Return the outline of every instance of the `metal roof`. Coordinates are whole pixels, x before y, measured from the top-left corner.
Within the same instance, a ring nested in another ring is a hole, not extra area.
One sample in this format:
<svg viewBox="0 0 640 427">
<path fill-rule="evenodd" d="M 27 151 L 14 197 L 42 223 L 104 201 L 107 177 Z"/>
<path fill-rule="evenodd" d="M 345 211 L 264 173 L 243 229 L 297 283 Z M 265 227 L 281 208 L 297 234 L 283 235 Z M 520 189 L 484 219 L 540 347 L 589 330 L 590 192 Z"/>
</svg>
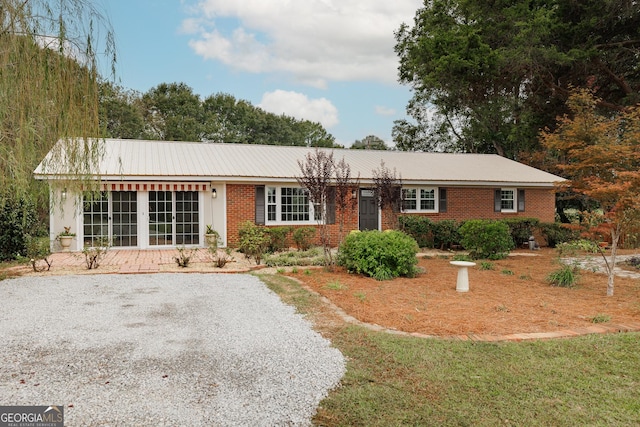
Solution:
<svg viewBox="0 0 640 427">
<path fill-rule="evenodd" d="M 104 139 L 104 155 L 98 168 L 101 180 L 135 180 L 254 181 L 292 181 L 301 174 L 298 161 L 303 161 L 308 153 L 313 152 L 316 148 L 302 147 L 190 142 Z M 475 185 L 507 184 L 530 186 L 551 186 L 563 178 L 497 155 L 485 154 L 468 154 L 332 149 L 320 149 L 332 153 L 335 161 L 343 159 L 350 165 L 352 177 L 359 175 L 363 183 L 372 182 L 374 170 L 379 170 L 382 161 L 388 169 L 395 170 L 405 184 L 440 183 L 453 183 Z M 34 172 L 37 178 L 55 178 L 61 174 L 45 173 L 42 162 Z"/>
</svg>

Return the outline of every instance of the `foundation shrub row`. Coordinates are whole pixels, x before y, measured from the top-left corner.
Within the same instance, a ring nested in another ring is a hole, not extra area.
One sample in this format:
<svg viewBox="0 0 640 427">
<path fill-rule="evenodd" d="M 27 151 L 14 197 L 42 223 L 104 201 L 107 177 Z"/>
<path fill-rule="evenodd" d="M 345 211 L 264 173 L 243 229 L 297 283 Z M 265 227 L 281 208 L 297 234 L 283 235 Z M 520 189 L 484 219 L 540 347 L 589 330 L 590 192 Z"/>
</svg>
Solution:
<svg viewBox="0 0 640 427">
<path fill-rule="evenodd" d="M 429 217 L 409 216 L 400 216 L 399 221 L 401 230 L 413 237 L 421 248 L 451 249 L 453 247 L 464 246 L 460 230 L 465 223 L 478 220 L 457 221 L 453 220 L 432 221 Z M 530 236 L 536 236 L 542 238 L 548 247 L 554 247 L 558 244 L 574 240 L 579 238 L 579 232 L 570 228 L 565 224 L 555 223 L 542 223 L 536 218 L 513 218 L 498 220 L 483 220 L 486 227 L 492 227 L 493 223 L 506 224 L 513 248 L 519 247 L 524 243 L 528 242 Z"/>
</svg>

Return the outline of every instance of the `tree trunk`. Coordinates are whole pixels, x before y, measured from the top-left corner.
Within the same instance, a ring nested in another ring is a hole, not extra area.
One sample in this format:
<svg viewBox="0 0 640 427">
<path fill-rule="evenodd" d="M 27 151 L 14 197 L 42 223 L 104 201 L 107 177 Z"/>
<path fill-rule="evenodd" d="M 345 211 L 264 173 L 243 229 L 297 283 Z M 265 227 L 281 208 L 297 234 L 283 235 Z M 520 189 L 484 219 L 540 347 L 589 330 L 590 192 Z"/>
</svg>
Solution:
<svg viewBox="0 0 640 427">
<path fill-rule="evenodd" d="M 607 296 L 614 296 L 614 282 L 616 262 L 617 248 L 620 235 L 620 229 L 619 225 L 616 225 L 611 228 L 612 245 L 611 248 L 611 259 L 608 270 Z"/>
</svg>

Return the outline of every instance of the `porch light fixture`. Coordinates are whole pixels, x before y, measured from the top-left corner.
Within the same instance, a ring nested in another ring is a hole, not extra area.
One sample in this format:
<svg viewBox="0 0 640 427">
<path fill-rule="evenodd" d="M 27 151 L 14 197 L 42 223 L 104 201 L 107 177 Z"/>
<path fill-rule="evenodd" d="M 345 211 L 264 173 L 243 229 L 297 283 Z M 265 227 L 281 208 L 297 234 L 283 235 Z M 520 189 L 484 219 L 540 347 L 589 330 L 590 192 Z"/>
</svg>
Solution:
<svg viewBox="0 0 640 427">
<path fill-rule="evenodd" d="M 61 196 L 62 200 L 66 200 L 67 194 L 67 190 L 65 187 L 62 191 Z"/>
<path fill-rule="evenodd" d="M 356 199 L 357 197 L 357 190 L 355 189 L 354 188 L 351 192 L 351 197 L 352 199 Z"/>
<path fill-rule="evenodd" d="M 215 198 L 213 199 L 217 198 L 217 190 L 214 188 L 211 189 L 212 198 Z"/>
</svg>

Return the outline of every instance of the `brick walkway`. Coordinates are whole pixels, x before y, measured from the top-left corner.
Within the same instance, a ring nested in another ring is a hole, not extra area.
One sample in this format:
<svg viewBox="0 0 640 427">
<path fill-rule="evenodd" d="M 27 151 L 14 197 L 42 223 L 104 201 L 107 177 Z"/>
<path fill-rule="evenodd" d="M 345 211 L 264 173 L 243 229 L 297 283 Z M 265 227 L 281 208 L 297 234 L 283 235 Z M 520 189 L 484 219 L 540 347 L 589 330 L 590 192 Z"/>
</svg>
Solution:
<svg viewBox="0 0 640 427">
<path fill-rule="evenodd" d="M 100 264 L 102 266 L 119 267 L 119 273 L 151 273 L 159 271 L 159 266 L 165 264 L 170 264 L 175 265 L 175 258 L 178 254 L 177 250 L 173 249 L 153 250 L 125 250 L 111 249 L 105 255 Z M 81 267 L 85 265 L 85 256 L 80 252 L 59 252 L 51 255 L 51 259 L 56 267 Z M 198 248 L 193 251 L 191 255 L 191 262 L 210 262 L 210 255 L 207 249 Z"/>
</svg>

